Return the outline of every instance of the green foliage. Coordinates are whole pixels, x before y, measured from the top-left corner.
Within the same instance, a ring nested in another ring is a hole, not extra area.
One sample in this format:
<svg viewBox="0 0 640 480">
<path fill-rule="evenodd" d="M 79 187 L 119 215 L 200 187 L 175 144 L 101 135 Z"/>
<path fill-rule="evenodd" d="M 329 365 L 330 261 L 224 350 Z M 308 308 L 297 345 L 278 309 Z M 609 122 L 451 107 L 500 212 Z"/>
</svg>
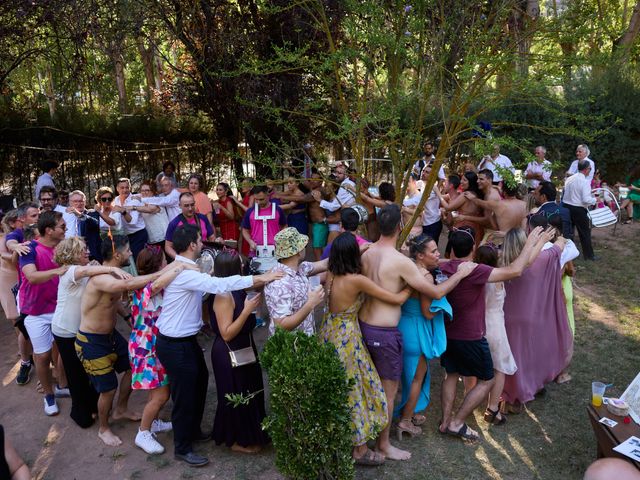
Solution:
<svg viewBox="0 0 640 480">
<path fill-rule="evenodd" d="M 267 372 L 269 380 L 271 412 L 265 421 L 265 426 L 271 437 L 276 451 L 276 466 L 285 477 L 296 480 L 307 480 L 352 479 L 354 472 L 351 449 L 350 413 L 348 407 L 348 394 L 351 387 L 343 367 L 333 347 L 319 342 L 316 336 L 310 337 L 299 331 L 293 332 L 277 329 L 276 333 L 268 340 L 260 357 L 261 364 Z"/>
</svg>

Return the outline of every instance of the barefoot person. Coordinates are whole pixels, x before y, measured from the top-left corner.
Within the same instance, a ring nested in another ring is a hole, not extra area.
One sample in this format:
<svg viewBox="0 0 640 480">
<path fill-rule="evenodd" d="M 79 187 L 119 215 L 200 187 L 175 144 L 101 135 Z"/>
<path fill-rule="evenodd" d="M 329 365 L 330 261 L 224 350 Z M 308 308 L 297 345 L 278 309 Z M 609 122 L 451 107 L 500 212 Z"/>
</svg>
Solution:
<svg viewBox="0 0 640 480">
<path fill-rule="evenodd" d="M 396 250 L 396 243 L 400 230 L 401 211 L 397 205 L 393 204 L 382 208 L 379 215 L 379 221 L 381 236 L 363 255 L 363 273 L 382 288 L 391 292 L 398 293 L 408 285 L 418 291 L 438 299 L 447 294 L 458 282 L 472 271 L 475 263 L 461 264 L 457 273 L 453 274 L 449 280 L 436 286 L 426 280 L 412 261 Z M 402 336 L 397 327 L 400 319 L 401 310 L 400 305 L 392 304 L 369 296 L 359 311 L 360 326 L 364 340 L 381 379 L 387 398 L 388 416 L 392 417 L 395 398 L 402 372 Z M 376 450 L 390 460 L 408 460 L 412 454 L 392 446 L 389 441 L 390 424 L 382 430 L 377 440 Z"/>
<path fill-rule="evenodd" d="M 441 357 L 441 364 L 446 372 L 442 385 L 442 418 L 439 429 L 442 432 L 468 440 L 478 440 L 478 434 L 465 423 L 468 416 L 486 397 L 494 383 L 494 369 L 490 351 L 485 335 L 486 331 L 485 318 L 485 283 L 505 281 L 520 276 L 531 256 L 535 255 L 534 246 L 538 253 L 545 241 L 541 241 L 541 228 L 536 228 L 532 232 L 518 258 L 507 267 L 493 268 L 487 265 L 479 265 L 449 293 L 447 297 L 453 309 L 453 321 L 446 324 L 447 340 L 447 348 Z M 444 274 L 451 275 L 459 268 L 460 262 L 472 260 L 475 249 L 475 238 L 473 233 L 467 230 L 456 230 L 450 235 L 451 253 L 451 260 L 441 265 Z M 455 416 L 452 412 L 458 380 L 461 375 L 467 377 L 476 377 L 477 383 L 468 390 Z"/>
<path fill-rule="evenodd" d="M 139 421 L 141 417 L 128 411 L 127 404 L 131 389 L 131 375 L 127 347 L 127 342 L 115 328 L 117 311 L 122 293 L 142 287 L 159 276 L 160 272 L 153 275 L 140 276 L 127 280 L 116 279 L 110 273 L 93 276 L 87 283 L 81 305 L 81 323 L 76 337 L 75 350 L 99 395 L 98 405 L 99 437 L 108 446 L 118 446 L 123 442 L 110 430 L 108 420 L 118 383 L 116 372 L 124 374 L 121 379 L 119 396 L 113 415 L 114 419 L 126 418 L 133 421 Z M 102 243 L 103 266 L 119 268 L 128 266 L 132 255 L 126 235 L 114 235 L 111 241 Z"/>
<path fill-rule="evenodd" d="M 360 248 L 353 234 L 346 232 L 340 235 L 334 240 L 329 257 L 329 272 L 327 278 L 327 295 L 329 299 L 328 307 L 321 329 L 321 336 L 325 342 L 333 344 L 349 378 L 354 379 L 354 385 L 349 394 L 349 409 L 351 413 L 351 429 L 353 449 L 353 457 L 356 463 L 362 465 L 381 465 L 384 461 L 384 455 L 369 449 L 366 442 L 375 438 L 375 433 L 388 424 L 387 401 L 380 379 L 372 364 L 371 358 L 365 347 L 357 319 L 359 309 L 366 294 L 394 305 L 400 305 L 408 298 L 409 288 L 396 294 L 382 288 L 362 274 Z"/>
<path fill-rule="evenodd" d="M 251 277 L 243 277 L 236 275 L 223 278 L 211 277 L 206 274 L 185 269 L 164 289 L 163 308 L 157 321 L 158 333 L 156 344 L 157 355 L 171 379 L 170 386 L 173 403 L 172 418 L 172 425 L 174 433 L 174 450 L 175 458 L 195 467 L 204 466 L 209 462 L 208 458 L 194 453 L 192 445 L 194 441 L 206 440 L 211 437 L 202 433 L 201 425 L 205 404 L 208 382 L 208 371 L 202 350 L 197 340 L 197 335 L 203 325 L 202 318 L 202 293 L 221 293 L 259 286 L 280 277 L 282 273 L 272 273 Z M 200 255 L 202 248 L 201 229 L 194 225 L 186 224 L 177 227 L 173 235 L 173 247 L 177 254 L 175 260 L 193 265 Z"/>
</svg>

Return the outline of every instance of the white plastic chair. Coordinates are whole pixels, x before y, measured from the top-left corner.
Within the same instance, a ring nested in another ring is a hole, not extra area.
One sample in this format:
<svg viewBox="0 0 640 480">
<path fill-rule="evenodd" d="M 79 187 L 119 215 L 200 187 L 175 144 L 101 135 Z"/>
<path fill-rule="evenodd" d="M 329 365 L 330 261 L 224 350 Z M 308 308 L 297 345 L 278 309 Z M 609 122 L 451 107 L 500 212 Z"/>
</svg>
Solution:
<svg viewBox="0 0 640 480">
<path fill-rule="evenodd" d="M 602 228 L 614 225 L 614 234 L 617 227 L 617 224 L 620 220 L 620 206 L 614 194 L 608 188 L 597 188 L 592 190 L 592 194 L 596 195 L 601 192 L 609 193 L 610 198 L 616 203 L 616 213 L 613 212 L 606 203 L 604 207 L 588 210 L 588 215 L 590 219 L 592 226 L 596 228 Z"/>
</svg>

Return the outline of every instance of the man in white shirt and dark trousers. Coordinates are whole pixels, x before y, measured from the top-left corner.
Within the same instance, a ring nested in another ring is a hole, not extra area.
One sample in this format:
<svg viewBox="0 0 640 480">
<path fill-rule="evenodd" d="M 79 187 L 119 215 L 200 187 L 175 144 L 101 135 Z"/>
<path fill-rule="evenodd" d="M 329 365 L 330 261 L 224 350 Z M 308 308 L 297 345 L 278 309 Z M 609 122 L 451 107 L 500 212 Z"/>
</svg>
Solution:
<svg viewBox="0 0 640 480">
<path fill-rule="evenodd" d="M 210 439 L 210 434 L 203 434 L 200 426 L 202 419 L 205 405 L 209 374 L 202 350 L 197 341 L 197 334 L 202 326 L 202 293 L 222 293 L 259 286 L 281 277 L 283 272 L 272 273 L 256 276 L 234 276 L 219 278 L 186 269 L 164 290 L 163 308 L 156 324 L 159 331 L 156 347 L 158 356 L 171 379 L 171 397 L 173 402 L 172 419 L 174 435 L 174 450 L 175 458 L 195 467 L 204 466 L 209 462 L 208 458 L 194 453 L 192 445 L 194 441 L 205 441 Z M 200 254 L 202 246 L 200 229 L 194 225 L 187 224 L 176 228 L 173 237 L 173 246 L 177 254 L 175 260 L 193 264 Z"/>
<path fill-rule="evenodd" d="M 355 184 L 349 177 L 347 173 L 347 167 L 341 164 L 336 167 L 334 173 L 337 181 L 341 183 L 333 200 L 329 201 L 322 199 L 321 191 L 317 190 L 311 192 L 315 200 L 319 202 L 320 207 L 331 213 L 344 208 L 350 207 L 355 204 L 355 192 L 356 188 Z M 329 234 L 327 242 L 330 243 L 340 234 L 340 224 L 329 224 Z"/>
<path fill-rule="evenodd" d="M 137 211 L 137 207 L 144 205 L 131 195 L 131 181 L 127 178 L 120 178 L 116 185 L 116 189 L 119 195 L 114 199 L 114 210 L 122 214 L 124 232 L 125 232 L 129 240 L 129 244 L 135 261 L 139 252 L 143 249 L 148 240 L 148 236 L 142 215 Z M 129 210 L 125 207 L 131 207 Z"/>
<path fill-rule="evenodd" d="M 570 177 L 566 180 L 561 204 L 569 210 L 572 222 L 577 228 L 582 248 L 583 257 L 587 260 L 595 260 L 591 239 L 590 222 L 587 212 L 587 207 L 596 203 L 596 200 L 591 191 L 590 181 L 588 177 L 592 168 L 590 163 L 586 159 L 580 161 L 577 166 L 578 173 Z"/>
</svg>

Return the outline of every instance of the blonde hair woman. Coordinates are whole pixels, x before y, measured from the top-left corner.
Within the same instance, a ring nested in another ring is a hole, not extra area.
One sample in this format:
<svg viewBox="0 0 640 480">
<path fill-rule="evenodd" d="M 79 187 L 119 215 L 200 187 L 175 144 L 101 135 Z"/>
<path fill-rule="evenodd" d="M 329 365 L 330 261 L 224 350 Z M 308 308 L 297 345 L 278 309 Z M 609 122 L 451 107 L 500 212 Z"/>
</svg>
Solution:
<svg viewBox="0 0 640 480">
<path fill-rule="evenodd" d="M 84 240 L 80 237 L 71 237 L 62 241 L 56 246 L 54 259 L 60 266 L 69 266 L 68 270 L 60 278 L 59 282 L 56 308 L 52 321 L 52 332 L 62 360 L 72 401 L 70 416 L 80 427 L 85 428 L 90 427 L 94 420 L 92 414 L 97 413 L 97 407 L 98 395 L 91 385 L 88 377 L 76 353 L 74 344 L 81 317 L 81 300 L 87 283 L 90 277 L 102 274 L 111 274 L 118 278 L 130 278 L 129 274 L 117 268 L 102 266 L 97 263 L 89 265 L 89 252 Z"/>
</svg>

